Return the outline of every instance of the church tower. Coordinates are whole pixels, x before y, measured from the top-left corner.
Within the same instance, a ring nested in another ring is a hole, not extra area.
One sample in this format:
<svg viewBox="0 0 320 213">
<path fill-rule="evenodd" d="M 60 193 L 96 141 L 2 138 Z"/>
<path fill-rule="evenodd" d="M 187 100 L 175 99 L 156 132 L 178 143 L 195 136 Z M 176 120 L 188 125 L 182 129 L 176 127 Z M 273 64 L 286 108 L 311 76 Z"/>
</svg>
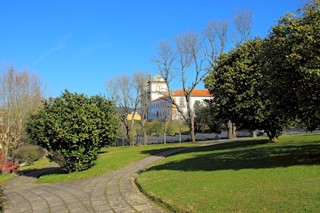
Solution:
<svg viewBox="0 0 320 213">
<path fill-rule="evenodd" d="M 149 102 L 150 102 L 164 95 L 167 95 L 168 91 L 168 88 L 166 84 L 164 79 L 160 76 L 158 74 L 153 77 L 153 79 L 150 75 L 148 81 L 147 80 L 148 85 L 148 98 Z"/>
</svg>

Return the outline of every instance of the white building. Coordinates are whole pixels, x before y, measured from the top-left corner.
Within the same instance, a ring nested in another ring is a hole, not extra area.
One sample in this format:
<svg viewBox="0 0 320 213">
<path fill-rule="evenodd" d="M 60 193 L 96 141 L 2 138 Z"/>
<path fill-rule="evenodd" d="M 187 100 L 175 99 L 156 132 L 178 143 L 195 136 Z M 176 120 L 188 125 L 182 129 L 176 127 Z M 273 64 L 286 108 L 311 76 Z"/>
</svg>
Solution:
<svg viewBox="0 0 320 213">
<path fill-rule="evenodd" d="M 164 95 L 168 94 L 168 88 L 164 80 L 161 76 L 157 75 L 156 76 L 152 78 L 150 76 L 147 82 L 148 86 L 147 87 L 148 98 L 149 102 L 159 98 Z"/>
<path fill-rule="evenodd" d="M 171 120 L 178 120 L 183 118 L 178 112 L 176 108 L 171 102 L 168 96 L 168 89 L 166 84 L 163 78 L 157 75 L 153 78 L 149 78 L 148 83 L 148 96 L 149 100 L 148 113 L 148 120 L 158 119 L 163 120 L 167 118 Z M 200 89 L 202 90 L 196 89 L 192 91 L 190 99 L 190 106 L 192 110 L 196 101 L 203 102 L 207 99 L 213 99 L 213 97 L 208 90 Z M 183 113 L 187 113 L 187 107 L 183 89 L 172 92 L 172 96 L 176 104 L 178 104 Z"/>
</svg>

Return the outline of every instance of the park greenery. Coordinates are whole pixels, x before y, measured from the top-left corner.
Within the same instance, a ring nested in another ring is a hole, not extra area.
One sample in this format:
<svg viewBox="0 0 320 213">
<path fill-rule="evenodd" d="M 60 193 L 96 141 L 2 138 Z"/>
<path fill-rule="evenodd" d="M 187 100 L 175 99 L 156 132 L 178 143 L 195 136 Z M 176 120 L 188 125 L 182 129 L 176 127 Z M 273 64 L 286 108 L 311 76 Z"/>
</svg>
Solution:
<svg viewBox="0 0 320 213">
<path fill-rule="evenodd" d="M 141 146 L 109 147 L 104 147 L 99 151 L 97 160 L 94 166 L 87 170 L 79 172 L 70 173 L 64 172 L 61 168 L 57 167 L 54 168 L 49 172 L 41 176 L 37 179 L 37 183 L 49 183 L 62 182 L 98 176 L 121 168 L 129 164 L 137 161 L 154 154 L 159 153 L 166 150 L 184 147 L 193 147 L 201 145 L 201 143 L 193 144 L 195 143 L 171 143 L 169 144 L 158 144 L 145 146 Z M 50 162 L 47 158 L 43 158 L 30 165 L 19 168 L 18 173 L 23 174 L 27 173 L 31 171 L 39 170 L 47 167 L 52 166 L 52 162 Z M 15 177 L 15 175 L 10 174 L 0 176 L 0 185 L 4 182 L 11 178 Z"/>
<path fill-rule="evenodd" d="M 269 143 L 267 138 L 251 139 L 208 146 L 196 147 L 168 157 L 138 176 L 137 182 L 144 193 L 157 202 L 169 208 L 171 212 L 277 212 L 281 211 L 298 212 L 317 212 L 320 206 L 319 194 L 320 190 L 319 182 L 320 178 L 320 157 L 319 153 L 320 143 L 320 133 L 303 135 L 284 136 L 279 139 L 280 143 Z"/>
<path fill-rule="evenodd" d="M 46 149 L 49 153 L 48 158 L 60 165 L 62 169 L 68 172 L 81 171 L 92 167 L 97 159 L 99 150 L 103 147 L 112 143 L 115 137 L 118 124 L 115 114 L 115 108 L 113 103 L 100 96 L 96 96 L 88 97 L 82 94 L 72 93 L 66 90 L 60 97 L 45 100 L 43 108 L 31 116 L 27 125 L 27 132 L 32 141 Z"/>
<path fill-rule="evenodd" d="M 212 111 L 216 113 L 218 119 L 229 119 L 239 127 L 252 130 L 263 128 L 271 141 L 276 141 L 282 131 L 294 122 L 298 122 L 309 130 L 314 130 L 320 126 L 320 62 L 319 58 L 320 52 L 320 38 L 319 34 L 320 24 L 320 1 L 317 0 L 299 10 L 297 15 L 287 14 L 273 27 L 269 36 L 264 39 L 257 38 L 240 43 L 228 53 L 221 54 L 217 63 L 210 71 L 205 80 L 206 86 L 216 99 L 210 105 Z"/>
<path fill-rule="evenodd" d="M 155 61 L 171 92 L 174 65 L 180 67 L 182 86 L 188 103 L 192 91 L 203 79 L 207 89 L 214 95 L 214 100 L 203 104 L 199 102 L 195 104 L 193 113 L 189 104 L 188 113 L 184 115 L 184 121 L 147 121 L 148 101 L 144 90 L 147 77 L 146 73 L 136 73 L 134 77 L 124 76 L 111 80 L 108 84 L 110 100 L 98 95 L 90 97 L 65 90 L 60 97 L 43 100 L 41 83 L 37 77 L 27 71 L 19 73 L 10 68 L 0 76 L 0 137 L 2 151 L 1 162 L 5 162 L 9 156 L 24 162 L 28 165 L 20 170 L 20 174 L 51 165 L 51 160 L 61 167 L 39 178 L 39 183 L 50 183 L 97 176 L 120 168 L 135 161 L 164 150 L 184 146 L 197 146 L 201 144 L 178 144 L 105 148 L 114 143 L 115 137 L 124 137 L 133 146 L 138 135 L 145 137 L 143 144 L 147 145 L 147 136 L 172 135 L 189 132 L 191 140 L 195 141 L 195 132 L 220 132 L 228 121 L 239 129 L 264 130 L 269 138 L 228 143 L 191 149 L 166 159 L 142 174 L 137 181 L 140 187 L 148 196 L 168 206 L 174 211 L 190 212 L 261 211 L 274 211 L 289 210 L 295 212 L 308 211 L 312 212 L 319 209 L 319 148 L 320 134 L 279 137 L 285 129 L 293 125 L 299 125 L 310 131 L 320 128 L 320 0 L 315 0 L 298 10 L 297 14 L 286 14 L 271 30 L 270 34 L 265 38 L 251 38 L 249 30 L 240 34 L 235 47 L 225 54 L 226 30 L 227 24 L 222 20 L 214 22 L 205 30 L 205 43 L 201 43 L 197 33 L 184 34 L 177 37 L 176 47 L 172 48 L 170 42 L 161 42 L 158 50 L 160 55 Z M 195 78 L 187 84 L 185 71 L 195 69 Z M 141 121 L 128 120 L 127 115 L 132 112 L 141 114 Z M 5 174 L 0 177 L 0 184 L 17 175 Z M 240 32 L 251 24 L 236 27 Z M 219 40 L 221 46 L 210 46 L 216 42 L 215 37 Z M 44 152 L 43 148 L 49 153 L 43 158 Z M 269 141 L 281 141 L 269 145 Z M 240 13 L 238 20 L 243 20 Z M 30 144 L 38 144 L 41 148 Z"/>
</svg>

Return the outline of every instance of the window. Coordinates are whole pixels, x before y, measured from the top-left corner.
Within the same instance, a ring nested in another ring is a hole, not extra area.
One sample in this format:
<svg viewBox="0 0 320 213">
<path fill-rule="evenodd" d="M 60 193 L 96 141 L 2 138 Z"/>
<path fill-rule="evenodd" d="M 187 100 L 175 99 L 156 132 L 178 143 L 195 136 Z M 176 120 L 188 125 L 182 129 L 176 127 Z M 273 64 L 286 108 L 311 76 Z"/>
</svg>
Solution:
<svg viewBox="0 0 320 213">
<path fill-rule="evenodd" d="M 179 106 L 182 108 L 186 107 L 185 106 L 185 101 L 183 97 L 182 96 L 179 100 Z"/>
</svg>

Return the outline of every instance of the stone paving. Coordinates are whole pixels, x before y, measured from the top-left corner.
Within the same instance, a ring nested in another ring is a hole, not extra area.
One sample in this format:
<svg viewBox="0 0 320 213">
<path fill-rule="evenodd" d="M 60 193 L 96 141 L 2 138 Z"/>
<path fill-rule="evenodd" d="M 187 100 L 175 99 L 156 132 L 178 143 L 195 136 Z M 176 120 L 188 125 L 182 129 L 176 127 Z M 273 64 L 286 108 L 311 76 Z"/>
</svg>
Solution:
<svg viewBox="0 0 320 213">
<path fill-rule="evenodd" d="M 8 204 L 5 212 L 10 213 L 26 212 L 44 213 L 48 212 L 52 213 L 57 212 L 61 213 L 74 212 L 76 213 L 87 212 L 166 212 L 167 211 L 149 201 L 147 197 L 139 191 L 134 183 L 134 179 L 138 172 L 147 168 L 164 157 L 180 151 L 187 148 L 181 148 L 160 153 L 154 156 L 150 156 L 116 171 L 110 172 L 98 177 L 61 183 L 51 184 L 38 184 L 34 183 L 35 178 L 31 176 L 38 176 L 41 174 L 33 174 L 29 176 L 20 176 L 6 183 L 4 187 L 4 191 Z"/>
</svg>

